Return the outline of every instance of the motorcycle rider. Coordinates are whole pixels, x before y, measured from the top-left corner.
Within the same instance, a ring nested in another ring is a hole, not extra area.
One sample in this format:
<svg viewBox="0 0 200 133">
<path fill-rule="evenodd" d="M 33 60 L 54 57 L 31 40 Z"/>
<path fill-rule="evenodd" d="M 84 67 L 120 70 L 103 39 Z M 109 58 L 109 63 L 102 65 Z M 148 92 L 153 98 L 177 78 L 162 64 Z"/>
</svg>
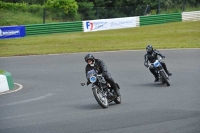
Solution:
<svg viewBox="0 0 200 133">
<path fill-rule="evenodd" d="M 158 50 L 154 50 L 152 45 L 148 45 L 146 48 L 147 53 L 144 55 L 144 59 L 145 59 L 144 65 L 148 68 L 149 66 L 149 69 L 154 76 L 155 77 L 155 81 L 154 82 L 160 81 L 159 80 L 158 75 L 155 71 L 153 67 L 154 66 L 149 65 L 151 66 L 148 65 L 148 60 L 150 63 L 154 63 L 157 59 L 157 57 L 158 55 L 162 57 L 163 58 L 165 58 L 165 55 L 161 54 Z M 173 73 L 170 73 L 167 69 L 166 64 L 164 62 L 160 62 L 163 67 L 165 71 L 168 75 L 169 76 L 173 75 L 171 74 Z"/>
<path fill-rule="evenodd" d="M 111 76 L 111 74 L 107 71 L 107 67 L 103 61 L 99 59 L 95 59 L 95 57 L 91 54 L 87 54 L 85 57 L 85 62 L 86 60 L 87 64 L 85 68 L 85 72 L 87 76 L 87 72 L 93 69 L 97 71 L 98 74 L 102 73 L 102 75 L 107 82 L 110 83 L 111 86 L 115 91 L 118 97 L 119 95 L 120 97 L 120 93 L 117 90 L 117 86 L 115 82 Z M 87 85 L 91 84 L 89 83 L 91 82 L 87 81 Z"/>
</svg>

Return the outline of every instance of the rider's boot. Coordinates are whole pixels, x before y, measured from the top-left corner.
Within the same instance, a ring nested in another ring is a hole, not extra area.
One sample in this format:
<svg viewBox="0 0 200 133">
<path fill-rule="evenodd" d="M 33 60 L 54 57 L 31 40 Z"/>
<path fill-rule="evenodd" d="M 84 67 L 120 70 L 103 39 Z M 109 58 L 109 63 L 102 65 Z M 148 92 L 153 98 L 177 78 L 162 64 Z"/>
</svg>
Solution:
<svg viewBox="0 0 200 133">
<path fill-rule="evenodd" d="M 151 73 L 153 74 L 155 78 L 154 82 L 158 82 L 159 80 L 158 74 L 156 73 L 154 69 L 150 69 Z"/>
<path fill-rule="evenodd" d="M 155 78 L 154 82 L 158 82 L 159 80 L 159 78 L 155 76 Z"/>
<path fill-rule="evenodd" d="M 172 76 L 172 72 L 171 74 L 169 71 L 167 72 L 168 76 Z"/>
<path fill-rule="evenodd" d="M 117 96 L 121 96 L 118 90 L 118 88 L 115 82 L 113 83 L 111 83 L 112 88 L 113 88 L 117 95 Z"/>
<path fill-rule="evenodd" d="M 117 96 L 121 96 L 118 90 L 118 88 L 116 84 L 116 82 L 114 86 L 115 87 L 113 87 L 117 95 Z"/>
<path fill-rule="evenodd" d="M 171 74 L 167 69 L 166 65 L 163 61 L 162 64 L 162 65 L 165 71 L 168 75 L 168 76 L 172 76 L 172 72 Z"/>
<path fill-rule="evenodd" d="M 105 77 L 104 77 L 107 82 L 110 83 L 111 87 L 113 88 L 117 95 L 118 96 L 120 96 L 120 94 L 118 90 L 118 87 L 115 82 L 112 78 L 110 74 L 108 72 L 106 76 L 105 74 Z"/>
</svg>

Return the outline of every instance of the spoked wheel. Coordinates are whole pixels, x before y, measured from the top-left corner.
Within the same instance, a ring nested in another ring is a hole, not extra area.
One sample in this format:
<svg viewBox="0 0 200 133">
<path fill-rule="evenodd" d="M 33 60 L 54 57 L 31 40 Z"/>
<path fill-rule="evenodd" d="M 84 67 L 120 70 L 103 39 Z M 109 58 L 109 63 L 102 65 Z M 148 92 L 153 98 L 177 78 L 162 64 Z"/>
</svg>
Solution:
<svg viewBox="0 0 200 133">
<path fill-rule="evenodd" d="M 108 100 L 106 96 L 107 95 L 105 95 L 100 91 L 98 87 L 96 87 L 92 89 L 93 91 L 94 96 L 99 105 L 103 108 L 108 108 L 109 104 L 108 105 Z"/>
</svg>

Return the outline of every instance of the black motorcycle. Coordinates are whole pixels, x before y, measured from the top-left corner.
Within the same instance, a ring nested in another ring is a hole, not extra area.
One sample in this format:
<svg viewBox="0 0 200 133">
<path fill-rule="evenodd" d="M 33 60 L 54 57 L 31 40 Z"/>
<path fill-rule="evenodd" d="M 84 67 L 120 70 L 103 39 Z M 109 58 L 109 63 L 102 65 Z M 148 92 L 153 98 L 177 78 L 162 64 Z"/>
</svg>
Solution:
<svg viewBox="0 0 200 133">
<path fill-rule="evenodd" d="M 121 96 L 117 96 L 116 92 L 114 90 L 108 82 L 106 82 L 106 81 L 102 75 L 103 74 L 97 74 L 95 70 L 90 70 L 90 72 L 89 70 L 87 74 L 87 78 L 92 84 L 92 90 L 95 98 L 99 105 L 103 108 L 108 108 L 109 104 L 110 103 L 114 101 L 116 104 L 120 104 L 121 102 Z M 117 87 L 118 87 L 117 91 L 119 92 L 117 93 L 121 93 L 119 91 L 120 88 L 118 84 L 116 82 Z M 81 83 L 82 86 L 86 84 L 85 83 Z"/>
<path fill-rule="evenodd" d="M 170 86 L 169 80 L 169 76 L 168 75 L 163 68 L 160 62 L 161 62 L 162 58 L 160 58 L 162 57 L 158 58 L 155 62 L 150 64 L 149 67 L 153 67 L 155 71 L 158 75 L 159 77 L 159 81 L 163 82 L 161 83 L 166 83 L 168 87 L 169 86 Z"/>
</svg>

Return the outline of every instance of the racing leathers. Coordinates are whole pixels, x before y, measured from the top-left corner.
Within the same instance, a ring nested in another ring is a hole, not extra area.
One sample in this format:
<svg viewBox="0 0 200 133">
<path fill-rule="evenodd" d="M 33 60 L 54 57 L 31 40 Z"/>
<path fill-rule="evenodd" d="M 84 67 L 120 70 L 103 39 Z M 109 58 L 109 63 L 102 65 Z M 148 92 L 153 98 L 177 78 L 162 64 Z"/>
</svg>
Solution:
<svg viewBox="0 0 200 133">
<path fill-rule="evenodd" d="M 155 81 L 153 82 L 157 82 L 159 80 L 158 75 L 155 71 L 153 67 L 149 67 L 148 63 L 148 61 L 151 63 L 153 63 L 157 60 L 158 56 L 158 55 L 162 57 L 163 58 L 164 58 L 166 57 L 157 50 L 154 50 L 150 53 L 148 53 L 144 55 L 144 61 L 145 59 L 144 64 L 147 68 L 148 67 L 150 68 L 149 69 L 154 76 L 155 77 Z M 163 67 L 166 73 L 170 76 L 172 75 L 167 69 L 166 64 L 163 62 L 161 62 L 161 64 Z"/>
<path fill-rule="evenodd" d="M 97 71 L 98 74 L 101 74 L 102 72 L 102 75 L 109 84 L 110 82 L 111 87 L 114 89 L 118 96 L 120 96 L 120 95 L 117 90 L 117 86 L 114 80 L 111 76 L 111 74 L 107 71 L 107 67 L 103 61 L 99 59 L 95 59 L 93 64 L 92 65 L 88 64 L 86 65 L 85 70 L 86 76 L 87 74 L 87 72 L 93 69 Z M 88 80 L 87 85 L 90 83 Z"/>
</svg>

